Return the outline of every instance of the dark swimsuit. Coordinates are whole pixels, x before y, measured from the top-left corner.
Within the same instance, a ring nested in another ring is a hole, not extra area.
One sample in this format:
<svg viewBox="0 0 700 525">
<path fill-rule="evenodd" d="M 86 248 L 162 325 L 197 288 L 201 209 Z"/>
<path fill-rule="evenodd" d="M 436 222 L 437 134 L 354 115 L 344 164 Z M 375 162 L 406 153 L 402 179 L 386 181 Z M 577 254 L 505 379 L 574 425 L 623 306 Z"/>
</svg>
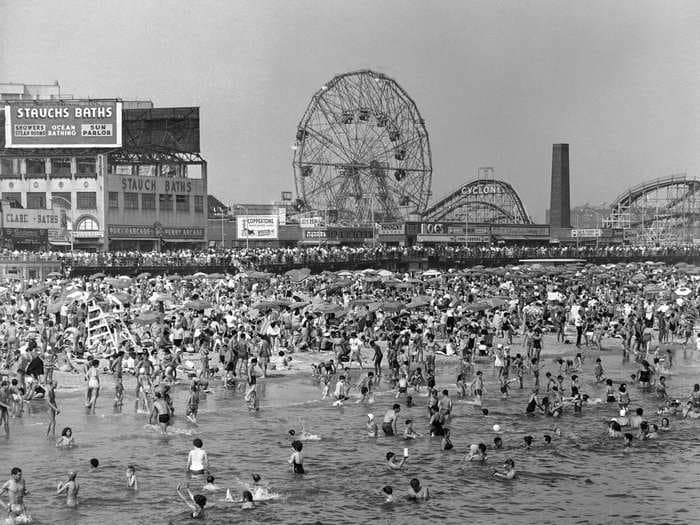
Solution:
<svg viewBox="0 0 700 525">
<path fill-rule="evenodd" d="M 536 401 L 533 398 L 528 404 L 526 408 L 526 413 L 534 413 L 537 405 Z"/>
<path fill-rule="evenodd" d="M 293 469 L 294 473 L 299 474 L 304 474 L 305 472 L 303 466 L 304 465 L 295 461 L 293 463 Z"/>
</svg>

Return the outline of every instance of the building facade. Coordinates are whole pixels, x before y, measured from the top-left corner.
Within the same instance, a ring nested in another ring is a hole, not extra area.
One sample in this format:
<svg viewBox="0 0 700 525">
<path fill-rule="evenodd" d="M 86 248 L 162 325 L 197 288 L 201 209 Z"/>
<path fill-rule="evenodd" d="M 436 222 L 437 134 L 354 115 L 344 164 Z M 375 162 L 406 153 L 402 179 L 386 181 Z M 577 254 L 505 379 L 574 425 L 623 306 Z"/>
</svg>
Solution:
<svg viewBox="0 0 700 525">
<path fill-rule="evenodd" d="M 17 233 L 4 227 L 2 236 L 18 247 L 37 247 L 36 237 L 54 249 L 115 250 L 155 250 L 187 247 L 198 248 L 206 246 L 207 208 L 206 162 L 199 152 L 199 108 L 155 108 L 149 101 L 85 100 L 62 96 L 58 85 L 37 86 L 16 84 L 0 84 L 0 96 L 4 109 L 0 118 L 0 197 L 26 209 L 63 209 L 68 219 L 66 229 L 50 229 L 34 237 L 31 246 L 26 239 L 33 237 L 26 232 Z"/>
</svg>

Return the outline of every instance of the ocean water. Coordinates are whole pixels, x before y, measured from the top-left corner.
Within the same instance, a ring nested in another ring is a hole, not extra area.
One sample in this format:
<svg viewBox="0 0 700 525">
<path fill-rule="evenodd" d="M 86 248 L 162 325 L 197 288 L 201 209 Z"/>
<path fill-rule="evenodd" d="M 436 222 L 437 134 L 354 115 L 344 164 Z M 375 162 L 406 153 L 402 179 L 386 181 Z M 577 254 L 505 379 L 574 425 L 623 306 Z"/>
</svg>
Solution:
<svg viewBox="0 0 700 525">
<path fill-rule="evenodd" d="M 185 476 L 187 454 L 195 437 L 201 438 L 210 457 L 211 471 L 222 491 L 209 495 L 205 523 L 334 523 L 497 523 L 699 523 L 700 511 L 695 499 L 700 481 L 700 420 L 671 419 L 671 430 L 654 441 L 636 442 L 632 452 L 623 452 L 622 440 L 608 440 L 606 422 L 618 414 L 617 404 L 586 407 L 578 417 L 570 410 L 560 419 L 523 415 L 532 378 L 526 374 L 524 390 L 513 389 L 509 400 L 502 402 L 491 366 L 481 365 L 486 379 L 485 405 L 491 412 L 484 418 L 479 408 L 457 399 L 454 384 L 457 362 L 445 359 L 438 362 L 437 387 L 449 389 L 454 400 L 452 431 L 453 451 L 441 452 L 439 438 L 405 442 L 400 438 L 367 438 L 365 431 L 366 413 L 373 412 L 379 421 L 395 399 L 384 382 L 373 406 L 348 402 L 340 408 L 320 399 L 320 386 L 306 375 L 271 378 L 260 382 L 261 411 L 249 413 L 240 391 L 213 384 L 213 392 L 202 398 L 198 427 L 183 418 L 187 385 L 175 387 L 176 416 L 171 433 L 165 438 L 146 425 L 145 416 L 133 413 L 133 389 L 127 387 L 123 413 L 112 410 L 112 378 L 103 375 L 103 392 L 95 415 L 87 415 L 82 405 L 84 392 L 76 388 L 58 390 L 58 401 L 64 411 L 58 416 L 57 433 L 65 426 L 72 426 L 77 446 L 69 450 L 56 449 L 52 440 L 45 439 L 46 415 L 44 403 L 35 401 L 27 414 L 11 421 L 11 439 L 0 438 L 0 472 L 9 477 L 10 467 L 21 466 L 31 495 L 25 500 L 36 524 L 188 523 L 193 521 L 174 490 L 178 483 L 188 483 L 195 494 L 204 480 Z M 670 395 L 680 399 L 689 393 L 700 372 L 699 352 L 676 349 L 673 373 L 668 379 Z M 227 487 L 237 498 L 256 472 L 279 498 L 259 502 L 254 510 L 240 510 L 240 504 L 223 502 Z M 286 462 L 291 452 L 287 433 L 290 428 L 300 430 L 300 420 L 322 440 L 304 442 L 305 476 L 292 475 Z M 623 362 L 618 340 L 610 342 L 611 349 L 600 352 L 607 375 L 617 381 L 626 380 L 637 368 L 634 362 Z M 486 465 L 462 461 L 471 443 L 485 442 L 492 449 L 494 423 L 503 427 L 504 450 L 490 450 Z M 77 470 L 81 488 L 78 509 L 66 509 L 63 497 L 55 495 L 56 484 L 71 470 Z M 403 398 L 400 420 L 412 418 L 417 432 L 427 435 L 426 397 L 417 394 L 414 407 L 406 408 Z M 580 389 L 593 397 L 604 397 L 604 384 L 595 385 L 591 369 L 599 352 L 588 351 Z M 656 397 L 631 387 L 631 408 L 644 407 L 646 420 L 658 423 Z M 430 489 L 432 498 L 423 504 L 403 500 L 410 479 L 415 476 Z M 556 346 L 547 338 L 544 354 L 549 370 L 556 373 L 553 356 L 574 357 L 574 346 Z M 509 457 L 514 458 L 518 475 L 512 482 L 494 479 L 491 471 Z M 390 450 L 400 455 L 406 446 L 411 454 L 402 471 L 388 471 L 383 457 Z M 126 490 L 125 471 L 127 464 L 136 464 L 139 489 L 136 493 Z M 398 502 L 386 506 L 379 492 L 384 485 L 392 485 Z M 550 448 L 544 448 L 542 436 L 556 425 L 562 430 Z M 535 447 L 525 451 L 522 437 L 527 434 L 535 437 Z M 95 456 L 101 467 L 92 471 L 88 461 Z"/>
</svg>

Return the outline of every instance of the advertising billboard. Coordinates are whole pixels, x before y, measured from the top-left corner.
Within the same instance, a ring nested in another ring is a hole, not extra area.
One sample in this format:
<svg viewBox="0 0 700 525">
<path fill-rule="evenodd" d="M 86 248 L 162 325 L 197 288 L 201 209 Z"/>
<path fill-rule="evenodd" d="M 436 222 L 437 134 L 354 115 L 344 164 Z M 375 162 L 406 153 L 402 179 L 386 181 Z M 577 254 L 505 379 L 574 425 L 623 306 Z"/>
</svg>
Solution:
<svg viewBox="0 0 700 525">
<path fill-rule="evenodd" d="M 67 148 L 86 147 L 90 148 L 109 147 L 122 147 L 122 103 L 114 100 L 99 101 L 81 100 L 37 100 L 33 101 L 5 101 L 5 148 Z"/>
<path fill-rule="evenodd" d="M 302 229 L 313 228 L 317 228 L 323 226 L 323 218 L 319 216 L 315 216 L 313 217 L 308 217 L 300 218 L 299 221 L 300 226 Z"/>
<path fill-rule="evenodd" d="M 60 210 L 30 209 L 4 208 L 2 212 L 2 225 L 4 228 L 23 229 L 40 229 L 45 230 L 66 228 L 65 219 L 65 214 L 61 215 Z"/>
<path fill-rule="evenodd" d="M 236 217 L 237 223 L 237 239 L 262 240 L 276 240 L 278 237 L 278 215 L 241 215 Z"/>
</svg>

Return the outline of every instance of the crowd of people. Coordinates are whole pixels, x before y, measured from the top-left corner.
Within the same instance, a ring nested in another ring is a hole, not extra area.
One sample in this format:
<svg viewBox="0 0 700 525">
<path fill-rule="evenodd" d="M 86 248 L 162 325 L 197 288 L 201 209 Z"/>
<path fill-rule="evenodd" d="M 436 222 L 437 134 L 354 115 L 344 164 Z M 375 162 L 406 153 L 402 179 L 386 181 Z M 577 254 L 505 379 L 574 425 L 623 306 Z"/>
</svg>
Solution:
<svg viewBox="0 0 700 525">
<path fill-rule="evenodd" d="M 54 251 L 38 252 L 0 250 L 0 260 L 18 260 L 61 261 L 66 269 L 108 267 L 129 269 L 139 267 L 239 267 L 262 269 L 286 265 L 310 265 L 328 263 L 365 263 L 379 267 L 384 263 L 400 260 L 404 257 L 414 257 L 444 259 L 452 261 L 522 259 L 527 258 L 635 258 L 673 256 L 700 256 L 700 247 L 692 245 L 656 246 L 613 245 L 559 245 L 537 246 L 487 245 L 429 247 L 425 246 L 388 246 L 380 244 L 376 246 L 340 246 L 322 245 L 313 247 L 259 248 L 213 248 L 197 251 L 186 249 L 171 251 L 146 252 L 140 251 L 86 252 L 75 251 L 69 252 Z"/>
<path fill-rule="evenodd" d="M 319 396 L 339 408 L 350 401 L 374 408 L 362 425 L 369 437 L 395 437 L 403 442 L 434 437 L 443 451 L 455 449 L 450 429 L 456 395 L 486 417 L 490 400 L 508 399 L 512 388 L 531 392 L 522 417 L 564 418 L 568 415 L 615 405 L 620 414 L 607 422 L 609 438 L 622 440 L 626 449 L 671 431 L 673 418 L 700 418 L 700 385 L 685 394 L 674 389 L 670 377 L 676 349 L 696 351 L 695 325 L 700 304 L 698 269 L 687 265 L 637 264 L 544 266 L 539 264 L 406 275 L 383 270 L 311 274 L 308 269 L 292 270 L 280 275 L 257 271 L 246 263 L 236 275 L 211 274 L 117 277 L 97 273 L 86 279 L 56 274 L 39 283 L 0 282 L 0 426 L 9 440 L 12 417 L 22 417 L 28 403 L 48 404 L 47 436 L 54 438 L 60 407 L 60 374 L 79 373 L 85 380 L 85 409 L 92 414 L 99 402 L 131 410 L 164 435 L 181 415 L 193 425 L 207 425 L 198 416 L 200 400 L 215 388 L 240 388 L 248 411 L 262 411 L 258 383 L 270 380 L 269 371 L 290 369 L 305 356 L 313 356 L 309 368 L 319 387 Z M 197 438 L 187 463 L 188 474 L 208 480 L 199 491 L 176 487 L 193 518 L 202 517 L 215 485 L 201 438 Z M 503 466 L 493 471 L 494 479 L 509 481 L 517 478 L 515 454 L 503 455 L 504 430 L 495 424 L 493 443 L 472 443 L 463 460 L 484 464 L 494 455 Z M 8 493 L 8 523 L 27 522 L 26 488 L 20 467 L 14 467 L 0 494 Z M 610 340 L 637 369 L 628 381 L 616 383 L 608 378 L 598 355 Z M 304 442 L 319 439 L 303 429 L 290 432 L 289 470 L 296 476 L 305 476 Z M 77 471 L 56 487 L 69 506 L 78 504 Z M 658 417 L 630 404 L 630 388 L 659 404 Z M 256 507 L 259 483 L 255 480 L 237 499 L 227 495 L 244 509 Z M 411 478 L 405 496 L 413 500 L 428 500 L 431 491 L 419 479 Z M 547 345 L 569 345 L 573 355 L 548 363 L 541 356 Z M 425 416 L 400 422 L 401 407 L 414 407 L 420 398 L 426 401 Z M 589 376 L 606 391 L 603 399 L 582 391 L 582 377 Z M 400 471 L 410 458 L 406 447 L 402 457 L 390 452 L 386 457 L 387 468 Z M 174 407 L 172 392 L 185 382 L 188 394 L 185 406 Z M 75 442 L 71 428 L 64 428 L 56 446 L 69 448 Z M 127 487 L 137 491 L 136 466 L 125 465 Z M 547 447 L 562 436 L 557 424 L 541 439 Z M 497 377 L 498 392 L 487 391 L 484 378 L 486 370 Z M 387 503 L 396 502 L 393 486 L 377 488 Z M 99 398 L 107 376 L 113 388 L 113 400 Z M 442 362 L 451 380 L 438 385 L 437 363 Z M 125 392 L 124 377 L 134 377 L 134 392 Z M 294 249 L 277 251 L 280 258 L 299 256 Z M 388 405 L 380 422 L 373 415 L 382 404 Z M 524 436 L 522 448 L 532 447 L 535 436 Z M 392 391 L 390 396 L 380 393 L 380 384 Z M 119 253 L 109 260 L 118 265 Z"/>
</svg>

